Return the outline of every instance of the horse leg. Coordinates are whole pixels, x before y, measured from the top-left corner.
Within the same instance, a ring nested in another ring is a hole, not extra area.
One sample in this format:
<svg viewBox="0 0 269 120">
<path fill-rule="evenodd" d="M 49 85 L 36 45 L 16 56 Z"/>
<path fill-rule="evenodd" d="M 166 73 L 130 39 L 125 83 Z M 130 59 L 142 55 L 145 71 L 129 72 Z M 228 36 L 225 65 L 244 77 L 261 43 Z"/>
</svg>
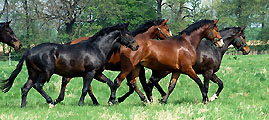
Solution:
<svg viewBox="0 0 269 120">
<path fill-rule="evenodd" d="M 127 84 L 129 87 L 129 91 L 121 97 L 118 98 L 118 102 L 120 103 L 122 102 L 134 92 L 134 88 L 130 82 L 132 79 L 132 73 L 129 73 L 126 78 L 127 78 Z M 144 67 L 141 66 L 139 73 L 139 78 L 143 88 L 147 95 L 148 92 L 148 89 L 145 76 L 145 71 Z"/>
<path fill-rule="evenodd" d="M 91 98 L 94 105 L 99 105 L 98 101 L 97 100 L 92 91 L 92 88 L 90 84 L 89 86 L 88 93 Z"/>
<path fill-rule="evenodd" d="M 175 87 L 177 80 L 180 75 L 180 72 L 172 72 L 172 76 L 169 84 L 168 91 L 161 101 L 161 103 L 167 103 L 167 100 L 169 96 L 172 92 Z"/>
<path fill-rule="evenodd" d="M 21 107 L 24 108 L 26 105 L 26 101 L 27 95 L 29 91 L 33 86 L 33 82 L 32 79 L 28 78 L 28 80 L 23 86 L 21 89 L 22 95 Z"/>
<path fill-rule="evenodd" d="M 182 69 L 182 73 L 183 72 L 186 74 L 195 81 L 198 85 L 202 94 L 203 100 L 204 103 L 208 103 L 208 98 L 206 93 L 204 89 L 204 87 L 200 79 L 195 72 L 192 67 L 187 67 L 189 68 Z"/>
<path fill-rule="evenodd" d="M 134 92 L 134 89 L 131 83 L 128 81 L 127 84 L 129 87 L 129 91 L 122 96 L 118 98 L 118 102 L 121 103 L 122 102 Z M 130 74 L 129 73 L 129 75 L 130 75 Z M 128 79 L 128 76 L 127 77 Z"/>
<path fill-rule="evenodd" d="M 140 67 L 139 75 L 139 79 L 142 86 L 145 92 L 148 99 L 150 100 L 149 96 L 150 96 L 148 84 L 147 85 L 145 74 L 145 70 L 143 66 Z"/>
<path fill-rule="evenodd" d="M 152 95 L 153 86 L 155 86 L 160 93 L 163 98 L 166 94 L 159 84 L 158 82 L 168 74 L 170 72 L 165 73 L 167 72 L 160 72 L 152 70 L 152 75 L 150 79 L 149 78 L 148 87 L 148 93 L 149 91 L 147 98 L 148 96 L 149 101 L 152 102 L 153 102 Z"/>
<path fill-rule="evenodd" d="M 83 78 L 83 87 L 82 92 L 78 105 L 81 106 L 84 104 L 84 100 L 87 93 L 89 89 L 89 87 L 96 72 L 94 71 L 90 71 L 92 72 L 87 72 L 85 76 Z"/>
<path fill-rule="evenodd" d="M 111 92 L 111 94 L 114 89 L 114 83 L 108 78 L 103 74 L 101 73 L 103 72 L 98 72 L 98 74 L 96 74 L 94 78 L 99 81 L 104 83 L 108 83 L 107 84 L 110 88 Z M 88 92 L 93 102 L 93 104 L 99 105 L 97 104 L 99 104 L 97 100 L 92 91 L 92 89 L 91 89 L 88 91 Z M 89 87 L 91 88 L 91 85 Z"/>
<path fill-rule="evenodd" d="M 43 90 L 43 86 L 45 82 L 49 80 L 52 74 L 51 74 L 48 72 L 44 73 L 39 73 L 39 75 L 37 81 L 35 82 L 33 87 L 44 97 L 49 105 L 50 109 L 51 108 L 54 106 L 52 98 Z"/>
<path fill-rule="evenodd" d="M 135 91 L 136 91 L 144 105 L 147 103 L 147 100 L 143 93 L 142 93 L 137 85 L 137 80 L 140 70 L 142 66 L 136 66 L 135 68 L 131 73 L 131 78 L 127 79 L 129 81 L 130 79 L 130 82 L 132 85 Z"/>
<path fill-rule="evenodd" d="M 111 89 L 111 93 L 108 103 L 110 105 L 112 105 L 116 103 L 115 98 L 116 100 L 116 93 L 117 89 L 120 85 L 122 82 L 131 71 L 133 69 L 127 69 L 125 70 L 121 70 L 121 71 L 117 77 L 114 81 L 114 85 L 112 91 Z"/>
<path fill-rule="evenodd" d="M 210 79 L 213 73 L 213 70 L 209 70 L 207 71 L 203 74 L 204 78 L 204 85 L 205 93 L 208 94 L 209 82 Z M 207 102 L 207 101 L 206 100 L 206 102 Z"/>
<path fill-rule="evenodd" d="M 58 103 L 59 103 L 64 100 L 65 92 L 66 87 L 68 83 L 69 83 L 72 78 L 70 78 L 62 77 L 62 83 L 60 93 L 58 97 L 54 102 L 54 106 L 55 105 Z"/>
<path fill-rule="evenodd" d="M 222 80 L 221 80 L 217 77 L 215 73 L 214 73 L 211 78 L 211 80 L 215 83 L 217 83 L 219 87 L 216 93 L 210 98 L 209 99 L 210 103 L 211 102 L 218 98 L 219 95 L 223 88 L 223 84 Z"/>
</svg>

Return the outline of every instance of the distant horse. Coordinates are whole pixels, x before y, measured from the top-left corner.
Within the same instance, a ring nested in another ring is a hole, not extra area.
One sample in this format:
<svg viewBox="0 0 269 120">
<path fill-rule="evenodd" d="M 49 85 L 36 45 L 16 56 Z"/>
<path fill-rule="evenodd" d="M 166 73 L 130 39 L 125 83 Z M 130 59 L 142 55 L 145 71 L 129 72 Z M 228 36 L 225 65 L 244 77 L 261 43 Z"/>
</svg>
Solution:
<svg viewBox="0 0 269 120">
<path fill-rule="evenodd" d="M 195 64 L 193 68 L 197 74 L 202 74 L 204 78 L 204 84 L 205 92 L 208 93 L 209 80 L 213 81 L 214 83 L 218 84 L 219 87 L 217 91 L 209 100 L 210 101 L 217 99 L 219 95 L 223 88 L 223 82 L 219 79 L 215 73 L 219 70 L 221 62 L 222 59 L 224 54 L 228 49 L 229 46 L 232 45 L 238 50 L 242 51 L 244 55 L 247 55 L 250 51 L 250 49 L 246 43 L 244 32 L 245 27 L 239 28 L 241 27 L 229 27 L 220 31 L 221 35 L 223 38 L 225 45 L 221 48 L 215 48 L 217 47 L 210 45 L 213 44 L 209 41 L 205 41 L 207 40 L 201 41 L 201 42 L 197 49 L 196 48 L 197 58 Z M 150 79 L 148 84 L 149 88 L 149 95 L 148 97 L 151 102 L 152 100 L 152 93 L 153 85 L 157 88 L 161 95 L 161 96 L 165 96 L 166 94 L 158 83 L 159 81 L 170 73 L 170 71 L 152 71 L 152 75 Z"/>
<path fill-rule="evenodd" d="M 148 21 L 143 24 L 140 25 L 137 29 L 132 32 L 132 34 L 137 41 L 138 41 L 143 38 L 154 39 L 152 38 L 160 39 L 164 39 L 169 37 L 173 35 L 172 34 L 168 27 L 166 23 L 167 23 L 168 19 L 164 20 L 164 19 L 160 20 L 156 20 Z M 112 53 L 111 59 L 105 64 L 105 69 L 110 70 L 116 71 L 120 71 L 121 69 L 120 50 L 116 50 L 118 51 Z M 55 101 L 54 104 L 56 104 L 62 101 L 64 98 L 65 89 L 68 83 L 70 82 L 71 78 L 63 78 L 62 81 L 62 85 L 60 93 L 58 97 Z M 110 81 L 105 75 L 101 75 L 94 78 L 102 82 L 110 84 L 109 81 Z M 93 102 L 93 104 L 99 104 L 97 100 L 92 91 L 91 86 L 89 86 L 89 90 L 88 92 Z M 75 44 L 80 42 L 90 37 L 82 37 L 80 38 L 75 40 L 67 43 L 68 44 Z M 144 85 L 147 83 L 143 84 Z"/>
<path fill-rule="evenodd" d="M 72 45 L 66 45 L 51 43 L 47 43 L 41 44 L 37 46 L 26 52 L 20 60 L 16 68 L 8 79 L 1 81 L 4 83 L 1 88 L 3 92 L 8 92 L 11 87 L 15 79 L 21 70 L 25 59 L 29 76 L 28 80 L 21 89 L 22 93 L 22 98 L 21 107 L 26 107 L 26 98 L 29 90 L 33 87 L 44 97 L 49 105 L 53 107 L 53 102 L 51 98 L 42 88 L 45 82 L 49 82 L 51 76 L 55 73 L 61 76 L 70 77 L 83 77 L 83 85 L 82 94 L 79 101 L 78 105 L 83 105 L 85 96 L 86 95 L 92 80 L 96 76 L 102 73 L 106 59 L 114 46 L 118 43 L 122 44 L 133 50 L 137 50 L 138 46 L 132 36 L 128 34 L 127 24 L 119 24 L 114 26 L 102 29 L 91 38 L 90 39 L 80 43 Z M 110 87 L 113 87 L 113 84 L 110 84 Z"/>
<path fill-rule="evenodd" d="M 165 104 L 168 98 L 175 86 L 176 82 L 178 78 L 181 73 L 186 74 L 196 82 L 199 86 L 203 97 L 203 101 L 207 103 L 208 98 L 203 86 L 202 82 L 196 74 L 192 67 L 195 63 L 196 59 L 196 49 L 202 39 L 206 37 L 220 47 L 224 44 L 221 37 L 216 25 L 219 20 L 201 20 L 191 25 L 182 32 L 183 34 L 179 36 L 172 37 L 165 40 L 159 41 L 143 38 L 137 41 L 140 46 L 137 51 L 131 51 L 121 46 L 121 64 L 122 68 L 120 73 L 114 81 L 114 91 L 110 97 L 110 102 L 112 105 L 116 97 L 115 95 L 117 89 L 121 83 L 126 77 L 131 80 L 129 85 L 134 87 L 135 90 L 140 96 L 141 99 L 145 104 L 147 101 L 144 96 L 139 89 L 136 84 L 137 77 L 139 74 L 141 67 L 143 70 L 143 66 L 149 68 L 153 70 L 164 71 L 172 71 L 172 78 L 169 85 L 168 92 L 162 101 Z"/>
<path fill-rule="evenodd" d="M 8 22 L 0 23 L 0 42 L 6 43 L 8 45 L 12 47 L 16 50 L 20 49 L 22 45 L 21 46 L 21 41 L 19 41 L 13 31 L 10 27 L 9 25 L 11 21 Z"/>
</svg>

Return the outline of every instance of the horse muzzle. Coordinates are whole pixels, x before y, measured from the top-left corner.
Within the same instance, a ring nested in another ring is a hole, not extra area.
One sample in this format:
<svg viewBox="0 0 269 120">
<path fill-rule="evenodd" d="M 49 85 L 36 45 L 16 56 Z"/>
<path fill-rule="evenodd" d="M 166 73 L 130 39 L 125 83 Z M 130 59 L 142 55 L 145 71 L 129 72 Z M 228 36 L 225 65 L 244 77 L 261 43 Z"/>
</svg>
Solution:
<svg viewBox="0 0 269 120">
<path fill-rule="evenodd" d="M 224 46 L 224 43 L 222 38 L 218 40 L 217 40 L 216 44 L 217 42 L 217 47 L 221 47 L 220 48 Z"/>
<path fill-rule="evenodd" d="M 136 42 L 134 44 L 133 42 L 130 46 L 131 50 L 134 51 L 138 50 L 139 46 Z"/>
</svg>

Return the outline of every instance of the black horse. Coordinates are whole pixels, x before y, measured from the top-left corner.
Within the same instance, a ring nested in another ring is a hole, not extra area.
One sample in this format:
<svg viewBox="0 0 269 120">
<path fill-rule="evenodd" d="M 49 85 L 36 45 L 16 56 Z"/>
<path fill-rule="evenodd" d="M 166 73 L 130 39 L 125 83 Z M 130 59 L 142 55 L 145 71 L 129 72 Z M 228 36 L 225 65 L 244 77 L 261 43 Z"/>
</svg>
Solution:
<svg viewBox="0 0 269 120">
<path fill-rule="evenodd" d="M 211 41 L 205 40 L 201 41 L 197 49 L 196 48 L 197 55 L 197 59 L 195 64 L 193 67 L 196 73 L 198 74 L 202 74 L 204 78 L 204 87 L 207 94 L 208 92 L 209 79 L 210 81 L 211 79 L 214 83 L 218 84 L 219 87 L 217 91 L 209 100 L 209 101 L 213 101 L 213 100 L 218 98 L 219 95 L 223 88 L 223 82 L 219 79 L 215 73 L 218 71 L 224 54 L 228 49 L 228 47 L 232 44 L 237 50 L 241 50 L 245 56 L 247 54 L 251 51 L 246 43 L 244 32 L 245 27 L 239 28 L 241 27 L 229 27 L 220 31 L 222 37 L 225 45 L 222 48 L 218 48 L 213 45 Z M 148 90 L 144 90 L 147 94 L 148 99 L 152 102 L 153 101 L 152 97 L 152 93 L 153 87 L 154 86 L 157 88 L 161 95 L 161 96 L 165 96 L 166 94 L 159 84 L 158 83 L 161 79 L 168 75 L 171 72 L 165 71 L 156 71 L 152 70 L 152 75 L 148 83 Z M 128 96 L 134 92 L 134 89 L 131 87 L 129 87 L 129 92 L 126 93 L 126 94 L 119 98 L 119 102 L 121 102 L 125 100 Z M 146 78 L 140 75 L 146 75 L 144 74 L 145 72 L 143 68 L 142 70 L 144 71 L 140 71 L 139 78 L 144 78 L 140 81 L 145 81 L 145 79 Z M 143 83 L 145 82 L 140 82 Z"/>
<path fill-rule="evenodd" d="M 13 31 L 10 27 L 9 25 L 11 21 L 7 22 L 0 23 L 0 42 L 6 43 L 8 45 L 12 47 L 16 50 L 20 49 L 21 47 L 21 41 L 19 41 Z"/>
<path fill-rule="evenodd" d="M 49 82 L 50 78 L 54 73 L 66 77 L 83 77 L 83 85 L 82 94 L 80 98 L 79 105 L 83 105 L 85 96 L 86 95 L 92 80 L 96 76 L 101 75 L 104 68 L 105 62 L 113 50 L 112 48 L 119 43 L 128 47 L 133 50 L 137 50 L 138 46 L 136 42 L 133 38 L 128 32 L 128 24 L 121 24 L 111 27 L 105 28 L 101 30 L 89 39 L 77 44 L 71 45 L 66 45 L 51 43 L 47 43 L 41 44 L 37 46 L 26 52 L 20 60 L 16 68 L 11 75 L 7 80 L 3 80 L 3 84 L 1 88 L 3 92 L 8 92 L 11 87 L 15 79 L 21 70 L 25 59 L 29 76 L 28 80 L 21 89 L 22 93 L 22 98 L 21 107 L 26 107 L 26 98 L 29 90 L 33 87 L 44 97 L 51 107 L 53 107 L 53 102 L 51 98 L 42 88 L 45 82 Z M 112 91 L 113 84 L 112 80 L 110 86 Z"/>
</svg>

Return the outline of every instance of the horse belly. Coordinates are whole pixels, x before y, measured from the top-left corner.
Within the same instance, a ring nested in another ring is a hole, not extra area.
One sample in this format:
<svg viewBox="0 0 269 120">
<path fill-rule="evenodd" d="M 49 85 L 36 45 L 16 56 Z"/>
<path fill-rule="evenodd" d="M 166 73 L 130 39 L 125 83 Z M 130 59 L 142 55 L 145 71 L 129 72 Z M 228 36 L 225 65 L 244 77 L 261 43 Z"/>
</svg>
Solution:
<svg viewBox="0 0 269 120">
<path fill-rule="evenodd" d="M 71 66 L 56 64 L 55 73 L 62 76 L 69 77 L 75 77 L 82 76 L 84 74 L 85 70 L 84 66 Z"/>
<path fill-rule="evenodd" d="M 145 67 L 149 68 L 153 70 L 167 71 L 167 70 L 169 71 L 179 69 L 179 67 L 175 64 L 170 64 L 173 62 L 168 63 L 170 62 L 161 62 L 153 60 L 143 60 L 140 64 L 144 66 Z"/>
</svg>

